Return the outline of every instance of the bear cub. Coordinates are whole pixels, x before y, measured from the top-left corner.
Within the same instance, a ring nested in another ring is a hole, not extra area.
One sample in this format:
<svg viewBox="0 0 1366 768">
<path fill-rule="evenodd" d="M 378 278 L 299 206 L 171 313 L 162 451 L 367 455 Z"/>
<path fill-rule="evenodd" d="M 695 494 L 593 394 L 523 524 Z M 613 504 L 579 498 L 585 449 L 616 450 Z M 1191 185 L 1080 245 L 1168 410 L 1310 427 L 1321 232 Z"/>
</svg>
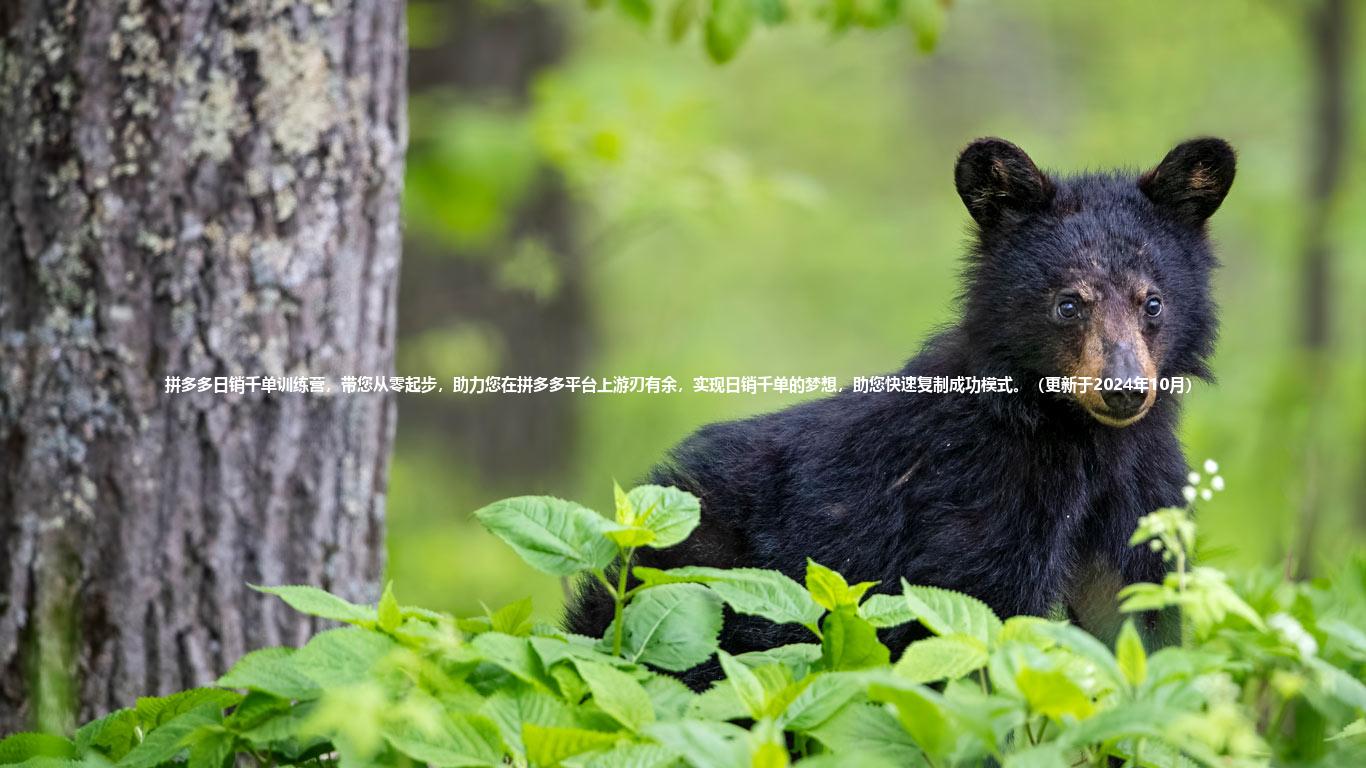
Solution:
<svg viewBox="0 0 1366 768">
<path fill-rule="evenodd" d="M 975 224 L 963 274 L 957 322 L 930 339 L 899 376 L 1010 378 L 1012 392 L 946 394 L 849 391 L 774 413 L 704 427 L 680 444 L 648 480 L 690 491 L 701 499 L 702 523 L 686 542 L 668 551 L 640 550 L 638 564 L 662 568 L 695 565 L 778 569 L 801 582 L 808 557 L 843 573 L 850 582 L 878 581 L 878 590 L 897 591 L 902 580 L 973 594 L 1001 615 L 1045 615 L 1060 605 L 1085 627 L 1104 637 L 1117 629 L 1113 594 L 1126 583 L 1161 580 L 1167 570 L 1160 555 L 1127 543 L 1140 517 L 1161 507 L 1182 505 L 1187 464 L 1176 434 L 1179 397 L 1148 382 L 1187 376 L 1206 379 L 1217 326 L 1209 279 L 1215 265 L 1205 223 L 1221 204 L 1235 176 L 1235 152 L 1219 138 L 1183 142 L 1147 173 L 1109 172 L 1063 176 L 1042 172 L 1022 149 L 999 138 L 973 141 L 956 159 L 955 187 Z M 804 629 L 727 612 L 720 645 L 732 654 L 811 640 Z M 611 620 L 611 600 L 589 583 L 571 606 L 567 625 L 574 632 L 599 635 Z M 895 656 L 922 631 L 912 624 L 881 633 Z M 684 676 L 695 685 L 718 674 L 713 662 Z M 1089 385 L 1058 393 L 1046 384 L 1058 376 Z M 1149 615 L 1145 631 L 1161 634 L 1166 622 Z"/>
</svg>

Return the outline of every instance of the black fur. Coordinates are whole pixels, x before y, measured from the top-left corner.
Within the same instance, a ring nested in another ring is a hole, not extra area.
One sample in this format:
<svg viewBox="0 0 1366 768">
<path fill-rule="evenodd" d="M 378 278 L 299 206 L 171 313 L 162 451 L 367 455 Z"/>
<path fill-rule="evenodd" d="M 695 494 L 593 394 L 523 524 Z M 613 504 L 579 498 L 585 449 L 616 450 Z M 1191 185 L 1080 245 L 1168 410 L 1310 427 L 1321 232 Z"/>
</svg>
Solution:
<svg viewBox="0 0 1366 768">
<path fill-rule="evenodd" d="M 1161 393 L 1146 416 L 1126 428 L 1103 425 L 1070 398 L 1038 392 L 1039 377 L 1059 374 L 1056 362 L 1073 342 L 1051 315 L 1058 287 L 1080 272 L 1099 282 L 1140 274 L 1160 290 L 1165 307 L 1161 325 L 1147 331 L 1161 377 L 1210 377 L 1206 363 L 1217 327 L 1208 281 L 1215 263 L 1203 227 L 1233 180 L 1233 152 L 1222 140 L 1202 139 L 1179 146 L 1148 174 L 1110 173 L 1060 177 L 1043 174 L 1016 146 L 994 138 L 972 143 L 959 158 L 954 181 L 977 225 L 965 270 L 958 323 L 934 337 L 900 372 L 922 376 L 1012 376 L 1018 394 L 856 394 L 848 392 L 755 418 L 706 426 L 684 441 L 648 480 L 694 492 L 702 501 L 703 523 L 687 542 L 669 551 L 642 550 L 638 563 L 667 568 L 686 564 L 775 568 L 801 581 L 807 556 L 842 573 L 852 582 L 878 580 L 881 590 L 897 592 L 901 580 L 956 589 L 982 599 L 1001 615 L 1046 615 L 1054 605 L 1081 603 L 1088 586 L 1112 592 L 1121 583 L 1161 580 L 1166 570 L 1159 555 L 1127 543 L 1139 517 L 1162 506 L 1180 505 L 1187 464 L 1176 436 L 1179 398 Z M 721 644 L 732 653 L 815 639 L 800 627 L 728 615 Z M 610 620 L 610 600 L 590 585 L 571 608 L 567 626 L 574 632 L 599 635 Z M 914 627 L 883 633 L 895 654 L 917 634 Z M 716 673 L 710 665 L 689 675 L 694 684 Z"/>
</svg>

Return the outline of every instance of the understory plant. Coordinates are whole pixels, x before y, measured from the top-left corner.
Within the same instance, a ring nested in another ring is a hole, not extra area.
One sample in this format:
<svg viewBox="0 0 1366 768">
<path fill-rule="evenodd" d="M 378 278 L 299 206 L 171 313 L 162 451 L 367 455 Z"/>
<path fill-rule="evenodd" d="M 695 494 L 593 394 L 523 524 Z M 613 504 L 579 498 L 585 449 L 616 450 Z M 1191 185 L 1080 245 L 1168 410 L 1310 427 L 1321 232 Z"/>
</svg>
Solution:
<svg viewBox="0 0 1366 768">
<path fill-rule="evenodd" d="M 1270 572 L 1229 573 L 1194 563 L 1195 529 L 1186 510 L 1168 509 L 1144 518 L 1131 543 L 1162 550 L 1174 566 L 1165 583 L 1131 585 L 1120 594 L 1122 611 L 1179 610 L 1183 632 L 1178 646 L 1150 649 L 1128 621 L 1112 649 L 1076 626 L 1036 617 L 1001 618 L 971 596 L 928 586 L 851 584 L 830 568 L 809 561 L 803 584 L 773 570 L 689 567 L 661 571 L 632 565 L 635 551 L 678 545 L 699 522 L 699 501 L 678 489 L 642 485 L 626 493 L 617 487 L 612 517 L 549 496 L 508 498 L 476 512 L 478 519 L 533 567 L 554 576 L 598 579 L 615 601 L 614 620 L 602 638 L 573 635 L 533 620 L 529 600 L 463 618 L 400 603 L 389 587 L 376 605 L 358 605 L 309 586 L 261 587 L 299 611 L 341 624 L 298 647 L 249 652 L 211 687 L 141 700 L 65 735 L 17 734 L 0 741 L 0 765 L 224 768 L 228 766 L 565 766 L 569 768 L 759 768 L 845 766 L 1141 766 L 1366 765 L 1366 631 L 1366 562 L 1356 560 L 1334 580 L 1296 583 Z M 807 629 L 807 642 L 733 656 L 717 648 L 725 609 Z M 895 658 L 879 640 L 878 630 L 915 622 L 929 633 Z M 671 676 L 715 659 L 725 677 L 697 694 Z"/>
</svg>

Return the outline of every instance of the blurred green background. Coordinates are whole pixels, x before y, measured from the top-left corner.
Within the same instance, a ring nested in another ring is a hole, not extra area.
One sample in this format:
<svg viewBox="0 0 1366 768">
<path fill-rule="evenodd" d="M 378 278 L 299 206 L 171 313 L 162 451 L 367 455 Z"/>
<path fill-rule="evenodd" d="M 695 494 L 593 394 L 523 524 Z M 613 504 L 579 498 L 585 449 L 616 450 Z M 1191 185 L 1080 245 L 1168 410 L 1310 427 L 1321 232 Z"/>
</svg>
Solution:
<svg viewBox="0 0 1366 768">
<path fill-rule="evenodd" d="M 938 325 L 953 322 L 957 272 L 968 220 L 951 184 L 954 155 L 972 137 L 997 134 L 1020 144 L 1044 167 L 1060 171 L 1155 164 L 1175 142 L 1201 133 L 1227 137 L 1241 152 L 1237 183 L 1211 225 L 1225 266 L 1216 276 L 1223 321 L 1213 383 L 1186 396 L 1183 436 L 1191 462 L 1217 458 L 1229 490 L 1198 510 L 1208 557 L 1224 564 L 1282 563 L 1309 575 L 1363 547 L 1366 534 L 1366 309 L 1366 76 L 1350 41 L 1366 39 L 1366 9 L 1359 4 L 1250 0 L 1006 4 L 961 0 L 948 7 L 936 47 L 926 53 L 905 26 L 833 35 L 824 25 L 797 22 L 756 30 L 734 61 L 721 67 L 708 60 L 694 30 L 676 46 L 667 42 L 668 19 L 634 20 L 635 2 L 593 11 L 580 2 L 410 2 L 412 143 L 405 203 L 408 229 L 401 299 L 400 374 L 454 375 L 673 375 L 686 391 L 670 395 L 427 395 L 402 398 L 390 494 L 389 570 L 403 600 L 471 614 L 531 594 L 541 617 L 560 615 L 562 585 L 529 570 L 471 520 L 471 511 L 502 496 L 547 492 L 610 511 L 612 479 L 630 485 L 673 444 L 704 423 L 781 408 L 797 397 L 692 394 L 694 375 L 856 376 L 894 371 Z"/>
</svg>

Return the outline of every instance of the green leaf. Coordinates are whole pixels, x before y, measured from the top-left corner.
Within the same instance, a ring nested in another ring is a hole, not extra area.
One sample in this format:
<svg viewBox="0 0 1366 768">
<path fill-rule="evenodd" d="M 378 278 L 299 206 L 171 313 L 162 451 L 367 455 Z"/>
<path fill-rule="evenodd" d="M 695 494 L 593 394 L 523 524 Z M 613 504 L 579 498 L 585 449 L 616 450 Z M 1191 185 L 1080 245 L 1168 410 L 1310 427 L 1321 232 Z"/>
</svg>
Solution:
<svg viewBox="0 0 1366 768">
<path fill-rule="evenodd" d="M 539 766 L 555 766 L 567 758 L 587 752 L 612 746 L 620 739 L 620 735 L 571 727 L 542 726 L 528 723 L 522 725 L 522 739 L 525 745 L 527 759 L 531 764 Z"/>
<path fill-rule="evenodd" d="M 1320 619 L 1317 623 L 1317 628 L 1330 638 L 1340 643 L 1358 661 L 1366 660 L 1366 632 L 1342 619 L 1329 619 Z"/>
<path fill-rule="evenodd" d="M 652 587 L 641 592 L 628 604 L 624 612 L 623 656 L 630 661 L 642 662 L 664 670 L 679 672 L 689 669 L 707 660 L 715 652 L 723 618 L 721 599 L 705 587 L 694 584 L 671 584 Z M 605 638 L 613 637 L 615 628 L 612 624 L 604 634 Z"/>
<path fill-rule="evenodd" d="M 1098 712 L 1092 716 L 1061 731 L 1056 743 L 1065 750 L 1076 749 L 1124 738 L 1143 738 L 1161 741 L 1167 738 L 1166 727 L 1174 714 L 1156 702 L 1143 701 L 1139 702 L 1124 702 Z"/>
<path fill-rule="evenodd" d="M 626 16 L 643 25 L 648 25 L 652 18 L 652 6 L 650 0 L 618 0 L 618 5 Z"/>
<path fill-rule="evenodd" d="M 386 635 L 359 629 L 336 629 L 322 632 L 312 638 L 306 645 L 295 652 L 290 660 L 293 669 L 322 688 L 339 687 L 368 681 L 373 667 L 399 646 Z"/>
<path fill-rule="evenodd" d="M 750 768 L 746 731 L 730 723 L 684 720 L 679 722 L 657 723 L 648 729 L 648 734 L 659 743 L 683 756 L 687 763 L 694 768 Z"/>
<path fill-rule="evenodd" d="M 991 684 L 995 691 L 1014 698 L 1023 699 L 1023 695 L 1015 682 L 1016 673 L 1027 667 L 1048 668 L 1057 665 L 1056 661 L 1041 649 L 1033 645 L 1016 641 L 1002 644 L 989 654 L 988 669 Z"/>
<path fill-rule="evenodd" d="M 334 743 L 343 763 L 372 764 L 377 753 L 384 748 L 383 726 L 386 714 L 394 704 L 386 690 L 377 680 L 365 679 L 353 684 L 328 688 L 318 700 L 310 703 L 313 713 L 303 728 L 309 734 L 325 735 Z"/>
<path fill-rule="evenodd" d="M 830 611 L 842 606 L 857 606 L 863 595 L 877 582 L 864 582 L 851 587 L 842 575 L 808 558 L 806 577 L 806 587 L 817 604 Z"/>
<path fill-rule="evenodd" d="M 251 690 L 224 720 L 228 727 L 240 730 L 248 729 L 279 715 L 290 709 L 292 705 L 290 700 L 270 694 Z"/>
<path fill-rule="evenodd" d="M 852 765 L 861 768 L 902 768 L 907 765 L 916 766 L 923 765 L 923 759 L 918 762 L 907 763 L 895 761 L 871 752 L 855 750 L 851 750 L 838 753 L 826 753 L 801 759 L 796 765 L 800 768 L 845 768 Z"/>
<path fill-rule="evenodd" d="M 1054 623 L 1047 619 L 1035 616 L 1020 615 L 1007 618 L 1004 622 L 1000 633 L 996 641 L 1000 646 L 1010 642 L 1018 642 L 1034 646 L 1041 649 L 1051 648 L 1056 645 L 1056 640 L 1043 632 L 1043 628 Z"/>
<path fill-rule="evenodd" d="M 777 719 L 777 724 L 790 731 L 809 731 L 820 725 L 855 699 L 862 696 L 865 686 L 864 682 L 856 676 L 837 672 L 824 672 L 803 680 L 805 684 L 801 691 L 786 707 Z"/>
<path fill-rule="evenodd" d="M 489 662 L 496 665 L 517 678 L 535 687 L 546 690 L 551 690 L 553 682 L 548 676 L 536 648 L 529 638 L 516 637 L 490 632 L 475 637 L 470 643 Z"/>
<path fill-rule="evenodd" d="M 364 626 L 372 626 L 376 619 L 375 609 L 354 604 L 316 587 L 300 585 L 289 585 L 268 587 L 249 585 L 254 590 L 279 597 L 287 604 L 298 612 L 331 620 Z"/>
<path fill-rule="evenodd" d="M 480 712 L 498 724 L 506 744 L 516 752 L 525 754 L 526 750 L 523 740 L 523 723 L 541 726 L 571 727 L 577 724 L 573 712 L 563 701 L 545 692 L 525 687 L 512 690 L 504 689 L 491 694 L 484 704 Z"/>
<path fill-rule="evenodd" d="M 894 668 L 895 673 L 913 683 L 926 683 L 962 677 L 986 665 L 988 658 L 985 644 L 977 638 L 960 634 L 953 634 L 940 637 L 932 637 L 915 642 L 908 646 Z"/>
<path fill-rule="evenodd" d="M 711 12 L 708 16 L 705 28 L 706 48 L 711 58 L 718 63 L 725 63 L 733 58 L 750 33 L 753 25 L 753 8 L 749 0 L 713 0 Z"/>
<path fill-rule="evenodd" d="M 1008 754 L 1002 768 L 1065 768 L 1069 765 L 1064 752 L 1056 743 L 1046 743 L 1030 747 Z"/>
<path fill-rule="evenodd" d="M 926 687 L 912 684 L 890 685 L 882 683 L 875 683 L 869 687 L 869 695 L 875 700 L 891 703 L 895 708 L 901 725 L 921 749 L 938 763 L 953 749 L 956 739 L 955 731 L 949 715 L 944 708 L 941 695 Z"/>
<path fill-rule="evenodd" d="M 760 741 L 752 737 L 750 768 L 787 768 L 790 764 L 790 754 L 779 733 L 774 735 L 771 740 Z"/>
<path fill-rule="evenodd" d="M 634 548 L 652 544 L 656 538 L 653 532 L 645 528 L 630 526 L 610 530 L 606 532 L 607 538 L 621 548 Z"/>
<path fill-rule="evenodd" d="M 557 664 L 548 668 L 548 674 L 555 682 L 555 687 L 562 699 L 568 702 L 580 702 L 589 695 L 589 688 L 575 666 L 567 664 Z"/>
<path fill-rule="evenodd" d="M 852 0 L 852 22 L 869 29 L 881 28 L 901 19 L 901 2 L 879 2 L 879 0 Z"/>
<path fill-rule="evenodd" d="M 962 634 L 977 638 L 989 647 L 993 646 L 1002 627 L 1002 622 L 984 602 L 970 596 L 942 588 L 910 585 L 903 579 L 902 584 L 906 603 L 913 616 L 922 624 L 937 635 Z"/>
<path fill-rule="evenodd" d="M 543 496 L 522 496 L 498 501 L 477 511 L 475 515 L 487 529 L 512 547 L 524 561 L 536 569 L 554 576 L 569 576 L 585 571 L 606 568 L 617 555 L 617 548 L 605 535 L 616 528 L 615 524 L 587 508 L 569 501 Z"/>
<path fill-rule="evenodd" d="M 1147 674 L 1147 656 L 1140 637 L 1132 620 L 1127 620 L 1122 627 L 1116 642 L 1116 653 L 1118 665 L 1125 678 L 1132 686 L 1137 686 L 1143 683 Z"/>
<path fill-rule="evenodd" d="M 859 608 L 859 613 L 875 627 L 880 628 L 895 627 L 915 620 L 915 616 L 911 611 L 907 601 L 903 595 L 873 594 Z"/>
<path fill-rule="evenodd" d="M 22 762 L 13 764 L 13 768 L 109 768 L 110 762 L 97 754 L 88 754 L 75 759 L 38 756 L 30 758 Z"/>
<path fill-rule="evenodd" d="M 187 768 L 229 768 L 233 764 L 229 761 L 236 755 L 237 737 L 225 729 L 205 729 L 199 733 L 189 736 L 191 742 L 187 762 Z"/>
<path fill-rule="evenodd" d="M 773 664 L 780 664 L 790 669 L 794 678 L 805 678 L 810 668 L 821 660 L 822 648 L 818 643 L 798 643 L 771 648 L 766 650 L 749 652 L 737 655 L 736 658 L 752 668 Z"/>
<path fill-rule="evenodd" d="M 978 681 L 960 679 L 946 683 L 943 688 L 943 703 L 953 716 L 957 730 L 960 734 L 974 736 L 977 743 L 965 742 L 960 738 L 959 750 L 970 751 L 976 747 L 982 747 L 999 761 L 1002 756 L 999 748 L 1005 739 L 1005 733 L 1022 725 L 1026 714 L 1019 701 L 1008 696 L 983 691 Z"/>
<path fill-rule="evenodd" d="M 220 687 L 252 690 L 270 694 L 286 699 L 306 699 L 315 697 L 319 691 L 318 685 L 310 678 L 293 667 L 291 662 L 296 650 L 291 648 L 267 648 L 247 653 L 224 675 L 215 683 Z"/>
<path fill-rule="evenodd" d="M 399 628 L 403 619 L 402 611 L 394 595 L 392 581 L 388 581 L 377 607 L 377 619 L 380 629 L 386 632 L 393 633 Z"/>
<path fill-rule="evenodd" d="M 746 706 L 740 699 L 734 686 L 727 681 L 722 681 L 693 698 L 685 712 L 685 718 L 715 721 L 729 721 L 738 720 L 752 716 Z"/>
<path fill-rule="evenodd" d="M 453 768 L 469 766 L 499 766 L 503 764 L 504 748 L 498 726 L 486 716 L 469 713 L 452 713 L 446 719 L 423 728 L 414 723 L 400 722 L 387 724 L 383 736 L 395 749 L 416 760 L 430 765 Z"/>
<path fill-rule="evenodd" d="M 788 11 L 785 0 L 754 0 L 755 10 L 760 20 L 765 24 L 770 26 L 780 24 L 788 18 Z"/>
<path fill-rule="evenodd" d="M 1179 595 L 1177 591 L 1161 585 L 1141 582 L 1131 584 L 1121 589 L 1117 595 L 1121 602 L 1120 608 L 1121 612 L 1129 613 L 1142 611 L 1159 610 L 1175 605 L 1179 602 Z"/>
<path fill-rule="evenodd" d="M 310 701 L 286 709 L 279 714 L 241 730 L 240 735 L 246 742 L 256 748 L 286 755 L 300 755 L 310 749 L 325 745 L 330 748 L 330 743 L 316 731 L 314 716 L 318 710 L 317 703 Z"/>
<path fill-rule="evenodd" d="M 76 745 L 64 738 L 47 733 L 25 732 L 11 735 L 0 741 L 0 765 L 17 764 L 36 757 L 71 758 L 76 757 Z"/>
<path fill-rule="evenodd" d="M 199 728 L 222 722 L 222 709 L 217 703 L 207 703 L 173 717 L 147 732 L 142 741 L 117 763 L 117 768 L 153 768 L 169 761 L 185 750 L 185 742 L 188 736 Z"/>
<path fill-rule="evenodd" d="M 538 630 L 524 638 L 529 643 L 546 667 L 567 659 L 579 658 L 598 661 L 620 667 L 630 667 L 631 663 L 602 652 L 594 647 L 594 640 L 585 636 L 575 635 L 558 635 L 553 633 L 559 631 L 551 628 L 552 634 L 540 634 Z"/>
<path fill-rule="evenodd" d="M 1306 660 L 1306 664 L 1315 672 L 1316 681 L 1323 692 L 1357 711 L 1366 711 L 1366 683 L 1343 670 L 1317 657 L 1312 657 Z"/>
<path fill-rule="evenodd" d="M 638 731 L 654 722 L 655 716 L 652 700 L 638 681 L 632 676 L 605 664 L 578 659 L 576 667 L 591 691 L 594 702 L 607 714 L 623 726 L 633 731 Z"/>
<path fill-rule="evenodd" d="M 78 729 L 74 739 L 77 749 L 81 754 L 95 749 L 115 761 L 122 758 L 135 743 L 137 738 L 137 714 L 132 708 L 124 708 L 110 713 L 104 717 L 90 722 Z"/>
<path fill-rule="evenodd" d="M 1326 740 L 1330 742 L 1343 740 L 1366 735 L 1366 718 L 1360 718 L 1350 723 L 1340 731 Z"/>
<path fill-rule="evenodd" d="M 644 546 L 656 541 L 655 532 L 639 524 L 639 513 L 631 498 L 618 484 L 614 482 L 615 521 L 618 527 L 606 533 L 607 537 L 623 549 Z"/>
<path fill-rule="evenodd" d="M 614 519 L 617 524 L 623 526 L 631 526 L 635 524 L 636 515 L 635 510 L 627 494 L 615 480 L 613 484 L 614 498 Z"/>
<path fill-rule="evenodd" d="M 145 731 L 155 728 L 181 715 L 208 705 L 215 707 L 219 710 L 236 705 L 242 698 L 240 694 L 214 688 L 196 688 L 178 692 L 165 697 L 142 697 L 138 699 L 134 708 L 140 728 Z"/>
<path fill-rule="evenodd" d="M 674 43 L 681 41 L 695 22 L 700 13 L 702 0 L 676 0 L 669 18 L 669 40 Z"/>
<path fill-rule="evenodd" d="M 723 569 L 700 567 L 684 567 L 664 571 L 637 566 L 632 572 L 636 577 L 650 584 L 685 583 L 702 583 L 718 595 L 737 613 L 760 616 L 776 623 L 797 623 L 813 629 L 823 612 L 803 587 L 780 572 L 755 568 Z"/>
<path fill-rule="evenodd" d="M 682 718 L 697 695 L 677 678 L 666 675 L 651 675 L 642 685 L 650 697 L 657 719 L 669 720 Z"/>
<path fill-rule="evenodd" d="M 831 33 L 839 33 L 847 29 L 854 19 L 857 8 L 856 0 L 830 0 L 825 10 L 827 11 L 824 15 L 829 24 Z"/>
<path fill-rule="evenodd" d="M 517 636 L 525 635 L 529 629 L 533 610 L 533 601 L 529 597 L 507 604 L 490 615 L 490 629 L 495 632 Z"/>
<path fill-rule="evenodd" d="M 566 759 L 561 763 L 568 768 L 667 768 L 676 764 L 679 756 L 675 751 L 665 746 L 652 744 L 622 744 L 607 750 L 599 750 L 580 754 Z"/>
<path fill-rule="evenodd" d="M 1091 716 L 1094 707 L 1091 700 L 1076 682 L 1071 679 L 1061 669 L 1043 670 L 1027 667 L 1016 672 L 1015 682 L 1031 710 L 1056 720 L 1071 717 L 1081 720 Z"/>
<path fill-rule="evenodd" d="M 1229 659 L 1221 654 L 1176 647 L 1158 649 L 1147 660 L 1147 680 L 1144 687 L 1150 689 L 1162 684 L 1178 680 L 1191 680 L 1207 674 L 1215 674 L 1223 670 Z"/>
<path fill-rule="evenodd" d="M 924 52 L 931 52 L 936 46 L 944 25 L 945 13 L 940 0 L 905 0 L 905 12 L 907 21 L 919 48 Z"/>
<path fill-rule="evenodd" d="M 899 725 L 895 717 L 881 706 L 855 703 L 845 707 L 811 731 L 811 736 L 836 755 L 869 754 L 897 766 L 912 768 L 925 768 L 926 762 L 907 732 Z M 843 765 L 859 765 L 851 760 Z"/>
<path fill-rule="evenodd" d="M 1037 631 L 1053 639 L 1062 647 L 1090 663 L 1117 690 L 1127 690 L 1129 685 L 1128 680 L 1121 670 L 1115 657 L 1106 646 L 1088 632 L 1070 624 L 1052 622 L 1037 627 Z"/>
<path fill-rule="evenodd" d="M 676 488 L 653 485 L 643 485 L 632 489 L 627 496 L 635 514 L 633 524 L 651 531 L 655 537 L 648 545 L 654 548 L 665 548 L 674 546 L 686 540 L 700 522 L 700 503 L 696 496 Z"/>
<path fill-rule="evenodd" d="M 762 718 L 766 709 L 768 696 L 763 684 L 751 669 L 724 651 L 718 651 L 717 655 L 723 670 L 736 695 L 750 715 L 756 719 Z"/>
<path fill-rule="evenodd" d="M 1266 626 L 1259 614 L 1244 601 L 1227 582 L 1227 577 L 1223 572 L 1209 567 L 1197 566 L 1187 574 L 1187 590 L 1178 597 L 1184 614 L 1199 638 L 1207 636 L 1231 614 L 1238 616 L 1257 629 L 1265 632 Z M 1179 582 L 1179 574 L 1168 574 L 1166 586 L 1170 589 Z"/>
<path fill-rule="evenodd" d="M 822 623 L 822 662 L 827 670 L 851 670 L 886 665 L 890 659 L 890 651 L 878 640 L 876 629 L 859 615 L 853 606 L 846 605 L 828 614 Z"/>
<path fill-rule="evenodd" d="M 806 587 L 817 604 L 829 611 L 833 611 L 839 606 L 846 603 L 849 590 L 849 585 L 842 575 L 808 558 L 806 576 Z"/>
</svg>

